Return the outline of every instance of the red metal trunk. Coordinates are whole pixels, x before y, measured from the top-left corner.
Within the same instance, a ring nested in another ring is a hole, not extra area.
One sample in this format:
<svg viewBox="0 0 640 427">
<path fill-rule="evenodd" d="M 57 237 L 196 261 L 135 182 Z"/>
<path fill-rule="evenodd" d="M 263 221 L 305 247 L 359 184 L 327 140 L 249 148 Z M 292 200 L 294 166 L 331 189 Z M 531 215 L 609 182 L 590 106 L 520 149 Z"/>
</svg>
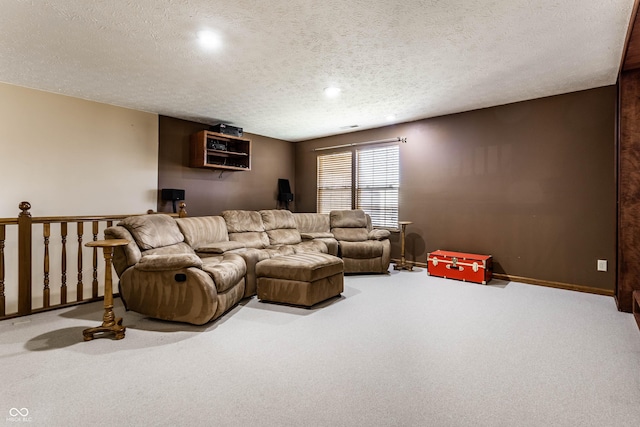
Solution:
<svg viewBox="0 0 640 427">
<path fill-rule="evenodd" d="M 428 254 L 427 259 L 427 274 L 441 277 L 466 281 L 482 284 L 486 284 L 492 279 L 492 256 L 488 255 L 484 255 L 438 250 Z"/>
</svg>

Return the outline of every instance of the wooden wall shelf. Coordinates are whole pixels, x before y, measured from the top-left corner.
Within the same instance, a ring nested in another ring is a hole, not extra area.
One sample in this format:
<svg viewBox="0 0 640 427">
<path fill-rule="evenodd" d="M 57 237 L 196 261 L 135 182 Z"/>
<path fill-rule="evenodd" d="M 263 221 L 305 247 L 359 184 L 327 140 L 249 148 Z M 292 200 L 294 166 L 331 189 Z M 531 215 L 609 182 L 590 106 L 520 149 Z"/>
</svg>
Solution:
<svg viewBox="0 0 640 427">
<path fill-rule="evenodd" d="M 239 137 L 208 131 L 201 131 L 191 136 L 190 143 L 190 167 L 216 169 L 221 170 L 244 171 L 251 170 L 251 140 Z"/>
</svg>

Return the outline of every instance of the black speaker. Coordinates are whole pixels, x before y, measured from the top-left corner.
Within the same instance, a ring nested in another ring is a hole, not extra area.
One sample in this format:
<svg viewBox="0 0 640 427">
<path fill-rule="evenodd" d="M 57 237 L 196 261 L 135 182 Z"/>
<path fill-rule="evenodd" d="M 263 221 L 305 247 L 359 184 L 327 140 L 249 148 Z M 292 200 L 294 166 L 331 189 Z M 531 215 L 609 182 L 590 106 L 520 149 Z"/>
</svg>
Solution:
<svg viewBox="0 0 640 427">
<path fill-rule="evenodd" d="M 168 201 L 176 201 L 185 200 L 185 190 L 179 189 L 162 189 L 161 192 L 161 196 L 163 200 Z"/>
<path fill-rule="evenodd" d="M 161 196 L 162 200 L 167 201 L 172 201 L 173 212 L 176 213 L 177 211 L 176 205 L 176 201 L 185 200 L 185 190 L 181 189 L 161 189 Z"/>
<path fill-rule="evenodd" d="M 291 191 L 289 181 L 288 179 L 278 179 L 278 201 L 287 203 L 293 201 L 294 197 Z"/>
<path fill-rule="evenodd" d="M 278 197 L 278 201 L 283 202 L 292 202 L 294 197 L 292 193 L 279 193 Z"/>
</svg>

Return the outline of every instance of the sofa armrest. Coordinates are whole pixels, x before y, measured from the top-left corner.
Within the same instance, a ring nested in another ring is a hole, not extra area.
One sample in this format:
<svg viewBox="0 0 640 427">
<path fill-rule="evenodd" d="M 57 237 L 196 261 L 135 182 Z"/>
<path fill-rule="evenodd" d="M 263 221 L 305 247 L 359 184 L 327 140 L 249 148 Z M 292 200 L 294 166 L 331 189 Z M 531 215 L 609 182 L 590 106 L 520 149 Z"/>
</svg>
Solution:
<svg viewBox="0 0 640 427">
<path fill-rule="evenodd" d="M 127 245 L 114 248 L 113 257 L 113 265 L 119 278 L 125 270 L 134 265 L 141 259 L 142 254 L 133 237 L 125 227 L 116 225 L 109 227 L 104 230 L 104 235 L 106 239 L 125 239 L 131 242 Z"/>
<path fill-rule="evenodd" d="M 203 263 L 201 258 L 194 254 L 174 254 L 166 255 L 149 255 L 143 256 L 139 262 L 135 266 L 136 269 L 144 271 L 166 271 L 177 270 L 185 268 L 194 267 L 202 269 Z"/>
<path fill-rule="evenodd" d="M 222 254 L 226 252 L 239 249 L 246 248 L 246 246 L 243 242 L 235 241 L 226 241 L 222 242 L 210 243 L 196 249 L 196 252 L 205 253 Z"/>
<path fill-rule="evenodd" d="M 328 232 L 301 232 L 300 235 L 303 241 L 304 240 L 311 240 L 319 238 L 333 238 L 334 236 L 332 233 Z"/>
<path fill-rule="evenodd" d="M 372 229 L 368 234 L 368 240 L 381 240 L 388 239 L 390 235 L 390 231 L 385 229 Z"/>
<path fill-rule="evenodd" d="M 144 271 L 134 267 L 126 270 L 120 280 L 119 285 L 120 295 L 128 310 L 133 310 L 146 316 L 173 321 L 186 322 L 197 325 L 205 324 L 214 318 L 219 308 L 218 294 L 212 278 L 206 271 L 196 268 L 187 268 L 170 271 Z"/>
</svg>

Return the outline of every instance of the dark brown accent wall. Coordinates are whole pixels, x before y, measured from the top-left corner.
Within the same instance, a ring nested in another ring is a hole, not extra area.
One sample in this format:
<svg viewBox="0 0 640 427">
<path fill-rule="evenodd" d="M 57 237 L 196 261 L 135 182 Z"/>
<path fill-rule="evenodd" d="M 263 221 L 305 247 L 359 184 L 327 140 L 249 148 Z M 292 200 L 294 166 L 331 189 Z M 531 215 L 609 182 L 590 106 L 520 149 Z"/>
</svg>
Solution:
<svg viewBox="0 0 640 427">
<path fill-rule="evenodd" d="M 303 142 L 296 145 L 296 198 L 298 211 L 316 211 L 316 153 L 313 148 L 376 140 L 401 136 L 409 141 L 400 148 L 401 185 L 400 192 L 400 220 L 414 221 L 407 229 L 407 259 L 425 263 L 427 251 L 443 249 L 494 255 L 494 268 L 497 273 L 614 292 L 615 283 L 616 245 L 615 113 L 616 109 L 616 87 L 609 86 L 594 89 L 353 133 Z M 608 271 L 599 273 L 596 269 L 598 259 L 608 260 Z M 392 257 L 399 257 L 398 237 L 394 235 Z"/>
<path fill-rule="evenodd" d="M 220 170 L 189 168 L 189 135 L 201 130 L 208 129 L 209 125 L 163 116 L 159 116 L 159 146 L 158 189 L 167 188 L 185 189 L 186 193 L 187 212 L 191 216 L 216 215 L 227 209 L 243 209 L 250 210 L 271 209 L 277 207 L 277 184 L 279 178 L 289 179 L 293 191 L 295 191 L 294 175 L 295 155 L 295 145 L 285 141 L 249 134 L 244 135 L 252 140 L 252 169 L 248 171 L 225 171 L 222 175 Z M 171 202 L 164 202 L 158 197 L 158 211 L 171 212 Z"/>
</svg>

